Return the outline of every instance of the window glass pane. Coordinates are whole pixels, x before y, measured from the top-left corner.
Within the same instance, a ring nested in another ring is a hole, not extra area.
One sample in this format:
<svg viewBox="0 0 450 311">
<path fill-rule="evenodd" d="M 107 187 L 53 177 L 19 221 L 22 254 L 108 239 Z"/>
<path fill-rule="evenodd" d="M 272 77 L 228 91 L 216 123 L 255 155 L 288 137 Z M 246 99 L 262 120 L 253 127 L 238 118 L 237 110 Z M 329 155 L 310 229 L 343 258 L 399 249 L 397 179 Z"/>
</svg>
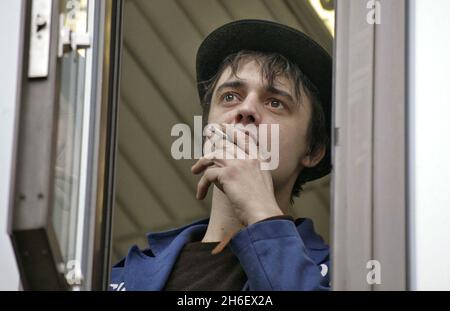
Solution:
<svg viewBox="0 0 450 311">
<path fill-rule="evenodd" d="M 61 59 L 61 83 L 60 87 L 57 147 L 57 154 L 55 172 L 55 196 L 53 214 L 53 223 L 61 247 L 63 258 L 66 263 L 76 257 L 77 229 L 79 220 L 80 167 L 81 161 L 83 125 L 83 114 L 85 103 L 84 89 L 85 90 L 86 65 L 85 50 L 73 50 L 64 53 Z M 87 18 L 87 1 L 80 1 L 69 0 L 63 1 L 64 23 L 72 32 L 82 33 L 86 32 Z"/>
</svg>

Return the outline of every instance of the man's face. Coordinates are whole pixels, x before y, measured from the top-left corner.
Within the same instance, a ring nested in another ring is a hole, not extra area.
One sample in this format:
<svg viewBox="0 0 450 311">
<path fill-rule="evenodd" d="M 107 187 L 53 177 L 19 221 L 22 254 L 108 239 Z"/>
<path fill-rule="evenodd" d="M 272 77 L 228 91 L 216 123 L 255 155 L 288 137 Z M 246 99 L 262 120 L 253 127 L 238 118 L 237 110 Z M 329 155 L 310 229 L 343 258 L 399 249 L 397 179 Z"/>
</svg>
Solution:
<svg viewBox="0 0 450 311">
<path fill-rule="evenodd" d="M 236 124 L 240 123 L 245 126 L 252 123 L 257 127 L 261 124 L 279 124 L 279 167 L 272 172 L 275 191 L 287 187 L 291 189 L 299 173 L 304 166 L 311 166 L 309 157 L 305 156 L 307 152 L 307 131 L 311 114 L 311 104 L 307 96 L 302 96 L 301 103 L 295 96 L 294 87 L 291 81 L 285 77 L 277 77 L 271 89 L 262 78 L 260 65 L 254 59 L 240 65 L 235 77 L 232 73 L 231 68 L 227 68 L 220 77 L 213 92 L 208 120 L 208 123 L 217 123 Z M 270 131 L 268 141 L 270 142 Z"/>
</svg>

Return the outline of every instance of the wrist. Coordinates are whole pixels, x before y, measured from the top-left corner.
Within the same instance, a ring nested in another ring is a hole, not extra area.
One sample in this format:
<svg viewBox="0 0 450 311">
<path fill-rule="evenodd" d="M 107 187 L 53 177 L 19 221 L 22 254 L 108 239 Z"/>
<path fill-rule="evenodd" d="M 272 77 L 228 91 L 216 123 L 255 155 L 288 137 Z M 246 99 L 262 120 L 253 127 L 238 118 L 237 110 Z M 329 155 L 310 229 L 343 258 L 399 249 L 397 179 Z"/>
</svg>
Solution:
<svg viewBox="0 0 450 311">
<path fill-rule="evenodd" d="M 261 206 L 258 207 L 260 208 L 255 210 L 259 211 L 255 213 L 248 218 L 247 223 L 246 225 L 249 226 L 255 223 L 265 220 L 265 219 L 277 216 L 281 216 L 285 215 L 277 205 L 269 207 L 268 207 L 263 210 L 262 211 Z"/>
</svg>

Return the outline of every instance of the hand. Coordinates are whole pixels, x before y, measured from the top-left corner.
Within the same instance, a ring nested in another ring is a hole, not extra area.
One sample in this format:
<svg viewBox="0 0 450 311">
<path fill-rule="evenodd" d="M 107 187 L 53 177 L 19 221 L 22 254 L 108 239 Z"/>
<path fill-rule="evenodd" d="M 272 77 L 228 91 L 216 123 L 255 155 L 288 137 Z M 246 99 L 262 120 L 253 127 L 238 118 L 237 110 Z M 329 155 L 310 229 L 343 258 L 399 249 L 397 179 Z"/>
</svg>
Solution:
<svg viewBox="0 0 450 311">
<path fill-rule="evenodd" d="M 257 149 L 257 142 L 254 135 L 246 135 L 240 130 L 234 127 L 226 129 L 225 125 L 221 125 L 222 132 L 229 134 L 228 137 L 220 135 L 217 131 L 208 135 L 210 142 L 214 144 L 215 150 L 206 154 L 196 162 L 192 168 L 194 174 L 204 173 L 198 184 L 196 197 L 200 200 L 204 199 L 211 184 L 215 184 L 220 190 L 224 192 L 232 204 L 235 211 L 236 215 L 243 225 L 247 226 L 269 217 L 283 215 L 277 204 L 274 193 L 272 178 L 270 171 L 265 170 L 261 170 L 259 157 L 250 157 L 251 151 Z"/>
</svg>

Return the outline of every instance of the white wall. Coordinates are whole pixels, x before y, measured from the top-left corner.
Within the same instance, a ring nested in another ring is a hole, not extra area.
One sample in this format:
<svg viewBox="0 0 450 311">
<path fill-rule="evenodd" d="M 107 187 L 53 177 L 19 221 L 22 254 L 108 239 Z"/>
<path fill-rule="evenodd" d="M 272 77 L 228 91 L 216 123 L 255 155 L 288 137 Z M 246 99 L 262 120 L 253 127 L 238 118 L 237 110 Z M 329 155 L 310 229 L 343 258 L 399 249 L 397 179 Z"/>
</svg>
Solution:
<svg viewBox="0 0 450 311">
<path fill-rule="evenodd" d="M 409 52 L 410 57 L 409 66 L 411 70 L 409 77 L 409 133 L 409 154 L 411 158 L 409 169 L 411 173 L 410 179 L 409 198 L 410 272 L 410 288 L 414 290 L 450 290 L 450 130 L 450 38 L 449 34 L 450 22 L 448 15 L 450 11 L 450 0 L 416 0 L 410 2 L 412 6 L 408 13 L 412 20 L 409 26 L 410 40 Z"/>
<path fill-rule="evenodd" d="M 19 286 L 19 276 L 10 240 L 7 234 L 7 221 L 9 201 L 10 185 L 14 130 L 15 125 L 16 103 L 19 62 L 19 42 L 20 20 L 22 1 L 0 0 L 0 36 L 2 43 L 0 50 L 0 142 L 1 145 L 0 150 L 0 290 L 18 290 Z"/>
</svg>

